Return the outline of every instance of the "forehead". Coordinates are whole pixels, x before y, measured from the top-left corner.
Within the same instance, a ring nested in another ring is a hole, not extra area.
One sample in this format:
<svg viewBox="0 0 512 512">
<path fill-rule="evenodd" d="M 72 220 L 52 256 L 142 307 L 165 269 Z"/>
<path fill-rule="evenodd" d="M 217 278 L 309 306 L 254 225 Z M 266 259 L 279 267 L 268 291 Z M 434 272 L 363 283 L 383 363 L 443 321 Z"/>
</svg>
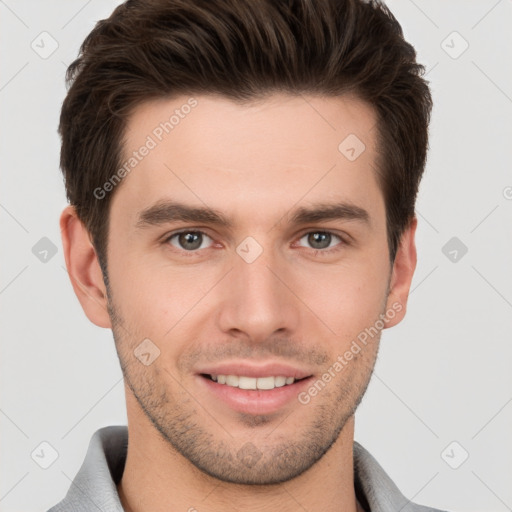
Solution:
<svg viewBox="0 0 512 512">
<path fill-rule="evenodd" d="M 173 199 L 195 204 L 207 204 L 218 209 L 230 209 L 236 212 L 253 210 L 253 215 L 262 216 L 262 206 L 277 210 L 283 206 L 291 207 L 293 203 L 320 198 L 324 200 L 341 198 L 366 202 L 380 201 L 376 177 L 376 116 L 372 107 L 353 96 L 330 97 L 275 94 L 258 101 L 238 103 L 223 97 L 206 95 L 186 96 L 150 101 L 138 106 L 128 120 L 124 141 L 123 162 L 127 170 L 112 203 L 137 212 L 162 199 Z"/>
</svg>

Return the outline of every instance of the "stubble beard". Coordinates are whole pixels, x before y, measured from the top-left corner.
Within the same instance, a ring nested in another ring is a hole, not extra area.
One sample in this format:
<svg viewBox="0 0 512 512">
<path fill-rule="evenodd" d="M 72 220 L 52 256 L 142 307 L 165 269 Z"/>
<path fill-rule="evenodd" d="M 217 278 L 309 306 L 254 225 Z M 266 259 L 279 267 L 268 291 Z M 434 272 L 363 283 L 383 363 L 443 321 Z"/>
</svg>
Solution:
<svg viewBox="0 0 512 512">
<path fill-rule="evenodd" d="M 253 415 L 240 413 L 238 417 L 240 426 L 253 430 L 244 439 L 222 426 L 223 418 L 214 416 L 200 399 L 188 392 L 166 368 L 154 363 L 149 366 L 142 365 L 134 355 L 132 350 L 137 344 L 130 336 L 109 292 L 108 306 L 116 348 L 125 381 L 143 412 L 160 435 L 169 445 L 170 452 L 178 453 L 204 473 L 216 479 L 233 484 L 267 486 L 289 481 L 305 472 L 321 459 L 335 443 L 347 422 L 354 414 L 365 393 L 371 378 L 377 356 L 380 334 L 371 342 L 375 346 L 367 347 L 354 357 L 350 364 L 307 405 L 297 404 L 298 411 L 302 412 L 304 407 L 312 408 L 307 421 L 302 420 L 290 429 L 294 414 L 294 410 L 284 419 L 279 415 Z M 264 437 L 260 432 L 264 427 L 269 432 Z"/>
</svg>

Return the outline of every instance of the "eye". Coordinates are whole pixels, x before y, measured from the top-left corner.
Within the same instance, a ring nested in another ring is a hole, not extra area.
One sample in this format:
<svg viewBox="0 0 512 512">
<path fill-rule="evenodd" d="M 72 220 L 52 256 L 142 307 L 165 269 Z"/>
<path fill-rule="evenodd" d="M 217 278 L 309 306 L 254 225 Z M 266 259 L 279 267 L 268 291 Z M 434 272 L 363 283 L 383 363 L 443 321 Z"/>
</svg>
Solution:
<svg viewBox="0 0 512 512">
<path fill-rule="evenodd" d="M 301 237 L 300 241 L 305 239 L 312 249 L 319 250 L 323 252 L 332 252 L 330 251 L 325 251 L 325 249 L 332 247 L 336 247 L 337 244 L 331 247 L 331 242 L 335 241 L 335 239 L 339 240 L 343 245 L 344 241 L 340 236 L 335 234 L 328 231 L 314 231 L 307 233 Z"/>
<path fill-rule="evenodd" d="M 208 247 L 204 245 L 205 239 L 213 240 L 205 233 L 201 231 L 181 231 L 173 234 L 166 239 L 166 242 L 170 243 L 173 247 L 190 252 L 191 252 Z"/>
</svg>

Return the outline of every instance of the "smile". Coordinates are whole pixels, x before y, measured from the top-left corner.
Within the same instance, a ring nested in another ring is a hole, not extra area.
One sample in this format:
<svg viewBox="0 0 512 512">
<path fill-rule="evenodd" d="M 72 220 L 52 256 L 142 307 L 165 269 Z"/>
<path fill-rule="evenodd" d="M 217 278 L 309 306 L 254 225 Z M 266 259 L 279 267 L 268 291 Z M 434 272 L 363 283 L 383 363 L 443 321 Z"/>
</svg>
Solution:
<svg viewBox="0 0 512 512">
<path fill-rule="evenodd" d="M 275 388 L 293 384 L 296 379 L 292 377 L 276 376 L 255 377 L 232 375 L 222 375 L 208 375 L 212 380 L 220 384 L 246 390 L 270 390 Z"/>
</svg>

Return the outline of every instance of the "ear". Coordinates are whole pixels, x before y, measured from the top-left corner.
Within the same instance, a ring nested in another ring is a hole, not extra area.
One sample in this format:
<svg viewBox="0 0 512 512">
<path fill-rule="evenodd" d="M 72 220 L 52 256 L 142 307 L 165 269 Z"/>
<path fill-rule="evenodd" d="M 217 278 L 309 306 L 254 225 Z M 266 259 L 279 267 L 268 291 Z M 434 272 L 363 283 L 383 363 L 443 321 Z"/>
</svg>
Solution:
<svg viewBox="0 0 512 512">
<path fill-rule="evenodd" d="M 417 219 L 415 216 L 411 221 L 408 228 L 402 234 L 393 265 L 389 288 L 389 293 L 386 306 L 386 311 L 393 311 L 395 315 L 386 314 L 385 325 L 385 329 L 398 324 L 405 317 L 408 296 L 417 261 L 417 255 L 415 241 L 415 235 L 417 224 Z"/>
<path fill-rule="evenodd" d="M 67 270 L 75 293 L 86 315 L 90 321 L 100 327 L 111 328 L 111 323 L 107 308 L 107 296 L 106 289 L 96 252 L 90 238 L 90 234 L 78 217 L 74 206 L 68 206 L 63 211 L 60 218 L 60 226 L 64 253 Z"/>
</svg>

